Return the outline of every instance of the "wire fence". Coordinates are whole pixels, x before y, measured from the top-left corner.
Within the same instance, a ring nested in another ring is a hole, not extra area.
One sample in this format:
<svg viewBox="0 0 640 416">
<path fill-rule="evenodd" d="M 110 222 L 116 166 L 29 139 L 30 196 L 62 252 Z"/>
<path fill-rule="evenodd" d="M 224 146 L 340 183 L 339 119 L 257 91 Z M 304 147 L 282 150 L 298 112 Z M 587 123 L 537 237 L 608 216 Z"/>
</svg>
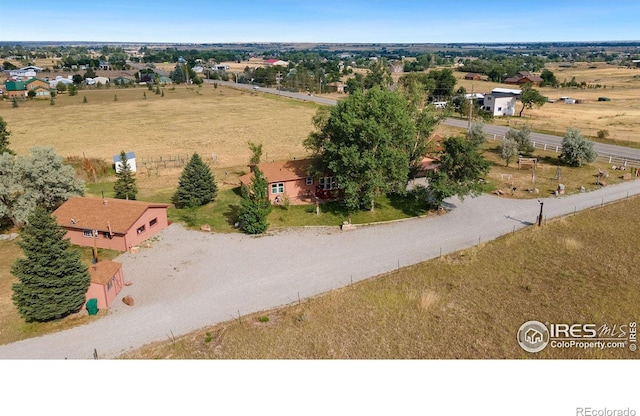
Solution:
<svg viewBox="0 0 640 416">
<path fill-rule="evenodd" d="M 192 154 L 176 154 L 174 155 L 145 155 L 137 156 L 137 165 L 143 168 L 146 173 L 150 176 L 152 173 L 157 175 L 160 169 L 176 168 L 180 168 L 185 166 L 191 158 Z M 218 162 L 218 157 L 216 153 L 202 153 L 198 152 L 203 162 L 210 166 L 215 166 Z"/>
</svg>

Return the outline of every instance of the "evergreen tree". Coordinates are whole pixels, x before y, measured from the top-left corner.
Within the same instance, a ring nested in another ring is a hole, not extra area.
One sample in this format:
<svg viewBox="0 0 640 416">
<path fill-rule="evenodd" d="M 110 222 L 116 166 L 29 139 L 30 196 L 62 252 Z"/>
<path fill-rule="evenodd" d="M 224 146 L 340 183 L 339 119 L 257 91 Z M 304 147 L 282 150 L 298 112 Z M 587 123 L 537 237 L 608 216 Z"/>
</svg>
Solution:
<svg viewBox="0 0 640 416">
<path fill-rule="evenodd" d="M 239 215 L 239 218 L 242 229 L 249 234 L 260 234 L 265 232 L 269 226 L 267 219 L 272 207 L 268 197 L 267 188 L 268 184 L 263 174 L 256 165 L 253 172 L 254 175 L 250 186 L 243 185 L 241 189 L 242 197 Z"/>
<path fill-rule="evenodd" d="M 197 153 L 194 153 L 185 167 L 180 178 L 178 187 L 172 199 L 173 204 L 178 208 L 202 206 L 214 200 L 217 195 L 217 186 L 213 175 L 208 167 Z"/>
<path fill-rule="evenodd" d="M 18 243 L 26 256 L 16 260 L 11 270 L 12 274 L 18 278 L 19 282 L 13 285 L 13 294 L 12 299 L 22 317 L 28 322 L 59 319 L 80 310 L 85 301 L 85 296 L 90 284 L 90 277 L 87 267 L 80 262 L 80 252 L 71 248 L 69 240 L 64 238 L 66 231 L 57 224 L 56 220 L 42 208 L 37 208 L 30 216 Z"/>
<path fill-rule="evenodd" d="M 8 138 L 11 133 L 7 130 L 6 126 L 7 126 L 6 122 L 0 116 L 0 154 L 6 153 L 15 154 L 9 147 L 9 142 Z"/>
<path fill-rule="evenodd" d="M 122 164 L 120 171 L 116 173 L 117 179 L 114 185 L 115 198 L 135 200 L 138 191 L 135 177 L 128 162 L 125 151 L 121 151 L 120 157 Z"/>
</svg>

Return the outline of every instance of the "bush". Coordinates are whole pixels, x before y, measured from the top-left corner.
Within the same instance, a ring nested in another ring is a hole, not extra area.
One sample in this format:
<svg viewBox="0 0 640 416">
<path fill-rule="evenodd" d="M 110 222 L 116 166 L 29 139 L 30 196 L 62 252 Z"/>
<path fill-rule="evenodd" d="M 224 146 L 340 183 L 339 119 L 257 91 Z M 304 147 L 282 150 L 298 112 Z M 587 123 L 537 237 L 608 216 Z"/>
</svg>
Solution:
<svg viewBox="0 0 640 416">
<path fill-rule="evenodd" d="M 593 148 L 593 142 L 586 139 L 581 135 L 578 129 L 572 128 L 568 128 L 562 142 L 562 151 L 559 157 L 559 160 L 571 166 L 581 166 L 595 161 L 597 157 L 597 154 Z"/>
</svg>

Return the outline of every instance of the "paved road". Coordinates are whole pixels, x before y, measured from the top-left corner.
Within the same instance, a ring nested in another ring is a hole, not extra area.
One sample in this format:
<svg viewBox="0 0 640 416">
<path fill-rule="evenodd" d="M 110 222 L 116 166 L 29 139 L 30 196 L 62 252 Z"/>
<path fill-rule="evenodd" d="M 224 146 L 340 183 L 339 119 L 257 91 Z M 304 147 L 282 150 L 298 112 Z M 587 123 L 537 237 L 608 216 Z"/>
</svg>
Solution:
<svg viewBox="0 0 640 416">
<path fill-rule="evenodd" d="M 401 267 L 410 265 L 489 240 L 534 223 L 540 207 L 536 200 L 514 200 L 484 195 L 477 198 L 449 201 L 450 212 L 446 215 L 420 218 L 380 225 L 364 226 L 352 231 L 341 232 L 336 228 L 308 228 L 276 231 L 267 236 L 255 237 L 237 234 L 219 234 L 188 231 L 176 224 L 163 231 L 154 246 L 137 254 L 124 254 L 119 259 L 123 264 L 125 279 L 134 283 L 124 288 L 119 296 L 132 295 L 137 302 L 132 308 L 116 301 L 110 314 L 93 323 L 57 333 L 0 346 L 0 358 L 60 359 L 64 358 L 91 359 L 95 348 L 101 358 L 108 358 L 153 341 L 163 340 L 246 314 L 284 305 Z M 634 181 L 603 188 L 597 191 L 543 200 L 544 215 L 549 219 L 640 193 L 640 182 Z"/>
<path fill-rule="evenodd" d="M 629 147 L 611 145 L 594 142 L 594 149 L 599 155 L 603 155 L 621 158 L 630 160 L 640 161 L 640 149 L 628 148 Z M 562 137 L 546 134 L 532 132 L 530 135 L 531 140 L 537 143 L 547 144 L 551 146 L 561 146 L 562 142 Z M 508 127 L 485 124 L 482 130 L 487 134 L 493 134 L 499 137 L 503 136 L 511 129 Z M 445 120 L 445 124 L 456 127 L 467 128 L 469 123 L 465 120 L 461 120 L 449 118 Z"/>
</svg>

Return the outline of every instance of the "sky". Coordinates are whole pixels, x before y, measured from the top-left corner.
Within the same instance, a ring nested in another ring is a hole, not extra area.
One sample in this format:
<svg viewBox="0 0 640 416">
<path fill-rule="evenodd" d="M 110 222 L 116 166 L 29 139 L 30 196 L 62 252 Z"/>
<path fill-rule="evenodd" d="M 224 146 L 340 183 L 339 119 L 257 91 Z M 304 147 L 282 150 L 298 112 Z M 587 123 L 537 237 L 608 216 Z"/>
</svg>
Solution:
<svg viewBox="0 0 640 416">
<path fill-rule="evenodd" d="M 193 0 L 187 1 L 111 0 L 102 2 L 45 0 L 22 2 L 0 0 L 0 15 L 21 17 L 12 19 L 2 18 L 0 25 L 0 41 L 70 41 L 190 43 L 301 42 L 322 43 L 485 43 L 567 41 L 640 41 L 640 0 L 598 1 L 539 0 L 530 2 L 479 0 L 400 0 L 396 1 L 360 0 L 242 0 Z"/>
</svg>

